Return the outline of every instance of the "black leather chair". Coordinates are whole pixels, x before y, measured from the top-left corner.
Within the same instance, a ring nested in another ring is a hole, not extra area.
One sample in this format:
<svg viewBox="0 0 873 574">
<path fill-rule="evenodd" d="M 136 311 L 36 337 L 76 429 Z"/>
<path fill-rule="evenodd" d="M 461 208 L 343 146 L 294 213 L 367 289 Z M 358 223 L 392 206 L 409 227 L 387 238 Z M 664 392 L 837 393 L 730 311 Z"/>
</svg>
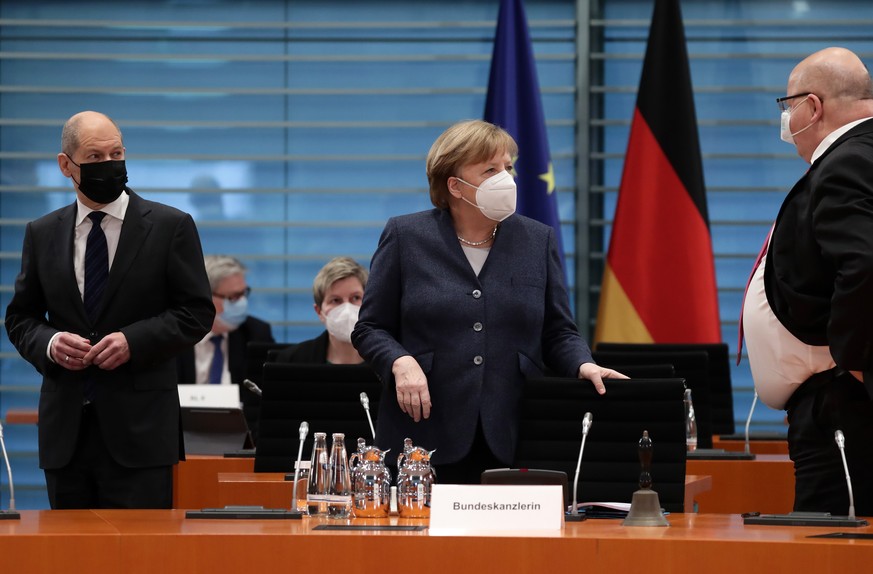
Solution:
<svg viewBox="0 0 873 574">
<path fill-rule="evenodd" d="M 662 507 L 669 512 L 683 512 L 684 506 L 686 455 L 683 395 L 684 385 L 683 379 L 631 379 L 609 386 L 606 395 L 598 395 L 591 384 L 575 379 L 546 377 L 527 380 L 520 408 L 519 437 L 514 467 L 565 471 L 569 478 L 571 492 L 582 436 L 582 420 L 585 412 L 592 412 L 593 424 L 588 435 L 582 462 L 577 502 L 631 502 L 633 492 L 639 488 L 640 467 L 638 444 L 645 430 L 653 441 L 652 488 L 658 492 Z"/>
<path fill-rule="evenodd" d="M 675 369 L 672 364 L 654 364 L 642 365 L 620 364 L 603 364 L 602 366 L 616 370 L 631 378 L 675 378 Z"/>
<path fill-rule="evenodd" d="M 709 357 L 708 366 L 708 374 L 712 419 L 712 431 L 714 435 L 732 435 L 735 431 L 735 417 L 733 401 L 733 393 L 731 377 L 731 362 L 728 345 L 724 343 L 692 343 L 682 344 L 676 343 L 640 344 L 618 343 L 601 343 L 597 345 L 597 351 L 640 352 L 650 352 L 657 355 L 663 352 L 706 351 Z M 662 362 L 657 358 L 653 357 L 652 362 Z"/>
<path fill-rule="evenodd" d="M 372 437 L 366 414 L 360 402 L 360 394 L 365 391 L 369 397 L 371 417 L 375 426 L 382 385 L 370 367 L 361 365 L 297 364 L 264 363 L 260 417 L 260 431 L 255 452 L 254 472 L 292 472 L 298 451 L 300 422 L 307 421 L 310 430 L 304 445 L 303 458 L 309 461 L 314 432 L 326 432 L 329 446 L 332 433 L 344 433 L 347 452 L 351 454 L 356 447 L 358 437 L 364 437 L 372 445 Z"/>
<path fill-rule="evenodd" d="M 664 351 L 657 354 L 642 351 L 638 352 L 622 351 L 601 351 L 599 346 L 592 354 L 597 364 L 610 365 L 614 364 L 645 365 L 653 362 L 673 364 L 675 371 L 675 377 L 685 379 L 686 386 L 691 389 L 698 427 L 698 447 L 702 449 L 712 449 L 712 412 L 709 381 L 709 356 L 706 351 Z"/>
<path fill-rule="evenodd" d="M 247 342 L 245 362 L 245 377 L 260 386 L 263 378 L 263 365 L 267 360 L 268 352 L 288 347 L 288 343 L 253 342 Z M 252 440 L 256 443 L 259 432 L 259 422 L 261 398 L 244 386 L 240 384 L 240 398 L 243 405 L 243 412 L 251 433 Z"/>
</svg>

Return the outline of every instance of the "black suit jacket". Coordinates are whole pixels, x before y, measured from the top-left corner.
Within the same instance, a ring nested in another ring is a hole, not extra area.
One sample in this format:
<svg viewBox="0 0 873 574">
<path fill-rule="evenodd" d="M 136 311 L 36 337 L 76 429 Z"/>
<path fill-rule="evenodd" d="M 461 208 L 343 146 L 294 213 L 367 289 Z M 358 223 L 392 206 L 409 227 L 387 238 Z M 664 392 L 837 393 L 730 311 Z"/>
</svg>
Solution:
<svg viewBox="0 0 873 574">
<path fill-rule="evenodd" d="M 864 371 L 868 391 L 873 391 L 873 119 L 854 127 L 832 144 L 795 185 L 784 201 L 776 221 L 768 253 L 764 277 L 767 299 L 777 318 L 797 338 L 810 345 L 828 345 L 837 365 L 846 370 Z"/>
<path fill-rule="evenodd" d="M 244 322 L 235 330 L 228 333 L 228 368 L 233 384 L 241 384 L 246 376 L 247 365 L 246 360 L 247 346 L 248 342 L 274 342 L 269 323 L 249 315 Z M 177 360 L 177 371 L 179 384 L 192 384 L 196 382 L 195 356 L 193 346 L 179 356 Z"/>
<path fill-rule="evenodd" d="M 199 236 L 192 218 L 179 210 L 143 199 L 127 189 L 130 197 L 100 314 L 93 323 L 88 320 L 75 277 L 73 258 L 75 203 L 27 224 L 22 253 L 22 269 L 15 282 L 15 292 L 6 312 L 6 326 L 10 339 L 22 356 L 43 375 L 39 404 L 39 456 L 41 468 L 54 469 L 68 464 L 76 447 L 86 377 L 93 377 L 98 389 L 94 406 L 106 446 L 116 461 L 127 468 L 172 465 L 180 459 L 179 400 L 176 385 L 175 356 L 200 340 L 210 330 L 215 313 L 205 269 Z M 109 372 L 95 367 L 74 373 L 57 365 L 45 355 L 50 338 L 58 331 L 71 331 L 95 342 L 111 332 L 121 331 L 126 337 L 130 351 L 130 361 Z"/>
<path fill-rule="evenodd" d="M 274 355 L 272 361 L 282 363 L 304 363 L 323 364 L 327 363 L 327 353 L 329 342 L 329 335 L 327 331 L 323 331 L 318 337 L 291 345 L 287 348 L 271 352 Z"/>
</svg>

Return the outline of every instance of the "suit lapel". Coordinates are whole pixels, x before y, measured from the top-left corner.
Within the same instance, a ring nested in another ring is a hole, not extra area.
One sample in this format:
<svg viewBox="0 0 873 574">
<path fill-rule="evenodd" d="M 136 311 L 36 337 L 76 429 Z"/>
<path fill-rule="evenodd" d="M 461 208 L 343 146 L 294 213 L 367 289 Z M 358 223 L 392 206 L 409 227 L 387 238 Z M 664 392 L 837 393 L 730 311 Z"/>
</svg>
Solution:
<svg viewBox="0 0 873 574">
<path fill-rule="evenodd" d="M 58 259 L 53 267 L 59 271 L 59 284 L 64 286 L 67 295 L 83 322 L 87 322 L 82 295 L 79 290 L 78 284 L 76 279 L 74 261 L 75 223 L 77 210 L 76 202 L 61 211 L 58 217 L 58 222 L 54 230 L 53 245 L 58 246 L 58 250 L 52 252 Z"/>
<path fill-rule="evenodd" d="M 130 200 L 124 218 L 118 244 L 109 275 L 109 280 L 104 298 L 101 314 L 108 308 L 109 304 L 134 262 L 152 227 L 146 216 L 150 210 L 143 205 L 141 199 L 134 193 L 130 192 Z"/>
</svg>

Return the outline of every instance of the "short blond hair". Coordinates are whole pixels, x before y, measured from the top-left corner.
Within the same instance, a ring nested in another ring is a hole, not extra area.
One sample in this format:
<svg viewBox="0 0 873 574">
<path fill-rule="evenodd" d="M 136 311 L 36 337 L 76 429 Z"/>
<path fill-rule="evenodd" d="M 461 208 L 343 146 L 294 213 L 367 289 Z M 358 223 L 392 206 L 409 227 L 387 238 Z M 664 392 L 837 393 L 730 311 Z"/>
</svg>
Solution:
<svg viewBox="0 0 873 574">
<path fill-rule="evenodd" d="M 517 144 L 510 134 L 498 126 L 481 120 L 466 120 L 452 125 L 439 136 L 430 149 L 426 161 L 426 172 L 429 184 L 431 201 L 436 208 L 447 209 L 449 193 L 447 179 L 457 175 L 463 166 L 486 161 L 501 152 L 507 152 L 513 158 L 519 153 Z"/>
<path fill-rule="evenodd" d="M 327 291 L 336 281 L 351 277 L 356 277 L 360 282 L 363 288 L 365 287 L 368 279 L 368 270 L 350 257 L 340 256 L 332 259 L 320 269 L 315 278 L 313 284 L 313 295 L 315 304 L 320 307 L 324 300 Z"/>
</svg>

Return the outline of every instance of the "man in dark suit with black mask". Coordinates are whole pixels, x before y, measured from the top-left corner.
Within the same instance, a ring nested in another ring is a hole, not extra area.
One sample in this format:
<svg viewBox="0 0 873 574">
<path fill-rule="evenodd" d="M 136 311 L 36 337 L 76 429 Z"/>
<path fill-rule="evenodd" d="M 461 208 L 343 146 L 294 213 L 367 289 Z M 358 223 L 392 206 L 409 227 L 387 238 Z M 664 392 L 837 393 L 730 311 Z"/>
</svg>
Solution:
<svg viewBox="0 0 873 574">
<path fill-rule="evenodd" d="M 117 124 L 101 113 L 86 111 L 72 116 L 64 125 L 58 162 L 61 172 L 73 181 L 77 201 L 27 224 L 22 252 L 22 266 L 5 318 L 9 337 L 22 356 L 43 375 L 39 406 L 39 461 L 45 473 L 51 508 L 170 508 L 172 504 L 172 467 L 183 455 L 174 357 L 200 340 L 209 331 L 215 312 L 211 298 L 198 232 L 189 214 L 142 198 L 126 187 L 125 147 Z"/>
</svg>

